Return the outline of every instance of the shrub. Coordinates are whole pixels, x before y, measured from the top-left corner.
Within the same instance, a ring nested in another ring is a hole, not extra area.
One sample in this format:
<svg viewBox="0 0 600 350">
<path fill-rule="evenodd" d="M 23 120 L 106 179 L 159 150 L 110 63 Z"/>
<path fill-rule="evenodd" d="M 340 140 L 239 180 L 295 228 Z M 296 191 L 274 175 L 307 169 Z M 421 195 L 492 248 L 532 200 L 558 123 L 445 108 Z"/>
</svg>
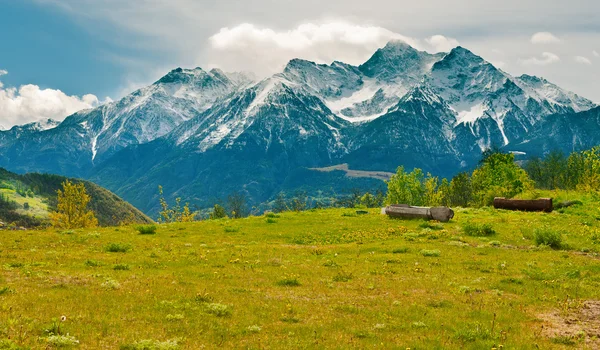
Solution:
<svg viewBox="0 0 600 350">
<path fill-rule="evenodd" d="M 469 236 L 480 237 L 484 237 L 491 236 L 496 234 L 496 232 L 493 228 L 490 223 L 483 224 L 479 224 L 467 222 L 462 227 L 464 233 Z"/>
<path fill-rule="evenodd" d="M 239 232 L 240 230 L 240 228 L 238 227 L 234 227 L 228 226 L 224 228 L 224 230 L 226 233 L 230 233 Z"/>
<path fill-rule="evenodd" d="M 277 222 L 278 221 L 273 218 L 269 217 L 266 219 L 266 223 L 270 224 L 277 223 Z"/>
<path fill-rule="evenodd" d="M 421 250 L 420 252 L 422 256 L 427 257 L 439 257 L 441 254 L 442 253 L 438 250 Z"/>
<path fill-rule="evenodd" d="M 128 270 L 130 270 L 130 266 L 126 264 L 116 264 L 115 266 L 114 264 L 113 270 L 123 271 Z"/>
<path fill-rule="evenodd" d="M 74 346 L 79 345 L 79 340 L 78 340 L 74 337 L 67 334 L 68 335 L 52 335 L 47 338 L 47 342 L 50 346 L 58 348 L 66 347 L 70 347 Z"/>
<path fill-rule="evenodd" d="M 562 239 L 562 234 L 559 232 L 552 229 L 548 227 L 539 228 L 534 231 L 534 235 L 535 241 L 537 245 L 545 245 L 550 247 L 553 249 L 559 249 L 563 246 Z"/>
<path fill-rule="evenodd" d="M 216 219 L 227 218 L 227 214 L 225 208 L 224 209 L 221 205 L 215 204 L 212 213 L 211 212 L 209 216 L 209 219 L 213 220 Z"/>
<path fill-rule="evenodd" d="M 392 251 L 393 254 L 402 254 L 407 253 L 409 252 L 409 248 L 405 247 L 400 247 L 402 248 L 397 248 Z"/>
<path fill-rule="evenodd" d="M 287 286 L 294 287 L 299 286 L 301 285 L 297 278 L 295 277 L 287 277 L 277 282 L 277 285 L 282 286 Z"/>
<path fill-rule="evenodd" d="M 428 221 L 425 221 L 420 224 L 419 225 L 420 228 L 426 229 L 437 230 L 441 230 L 444 228 L 442 224 L 436 223 L 432 223 Z"/>
<path fill-rule="evenodd" d="M 164 342 L 153 340 L 143 340 L 136 342 L 132 344 L 121 345 L 119 350 L 174 350 L 179 349 L 179 342 L 176 338 L 175 340 L 168 340 Z"/>
<path fill-rule="evenodd" d="M 156 225 L 139 225 L 134 228 L 140 233 L 138 234 L 147 235 L 155 234 L 157 229 Z"/>
<path fill-rule="evenodd" d="M 120 253 L 125 253 L 131 250 L 131 245 L 127 244 L 119 243 L 111 243 L 106 246 L 105 247 L 105 251 L 109 252 Z"/>
<path fill-rule="evenodd" d="M 206 312 L 210 314 L 212 314 L 218 317 L 227 317 L 231 316 L 231 307 L 227 305 L 216 303 L 210 303 L 206 305 Z"/>
<path fill-rule="evenodd" d="M 333 277 L 333 281 L 336 282 L 346 282 L 350 281 L 353 277 L 353 275 L 354 274 L 350 273 L 339 272 L 338 274 Z"/>
<path fill-rule="evenodd" d="M 85 265 L 89 267 L 98 267 L 102 265 L 103 264 L 99 261 L 93 260 L 88 260 L 90 259 L 86 260 Z"/>
<path fill-rule="evenodd" d="M 0 349 L 13 350 L 20 350 L 22 349 L 24 350 L 27 349 L 19 346 L 15 343 L 8 339 L 0 339 Z"/>
<path fill-rule="evenodd" d="M 120 288 L 120 284 L 118 281 L 111 279 L 107 279 L 101 286 L 107 289 L 109 289 L 116 290 Z"/>
<path fill-rule="evenodd" d="M 13 293 L 13 290 L 7 286 L 3 287 L 1 287 L 0 290 L 0 296 L 3 295 L 11 293 Z"/>
</svg>

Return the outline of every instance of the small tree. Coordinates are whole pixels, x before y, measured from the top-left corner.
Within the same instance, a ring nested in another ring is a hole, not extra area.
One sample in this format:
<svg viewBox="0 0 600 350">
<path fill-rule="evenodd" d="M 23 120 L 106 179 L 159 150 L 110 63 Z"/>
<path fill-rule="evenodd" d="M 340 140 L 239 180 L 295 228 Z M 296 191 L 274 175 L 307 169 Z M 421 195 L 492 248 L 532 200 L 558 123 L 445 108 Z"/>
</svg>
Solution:
<svg viewBox="0 0 600 350">
<path fill-rule="evenodd" d="M 280 192 L 275 199 L 273 206 L 273 210 L 276 214 L 277 213 L 283 212 L 289 210 L 288 206 L 286 202 L 284 193 Z"/>
<path fill-rule="evenodd" d="M 449 197 L 450 205 L 453 206 L 467 207 L 472 200 L 472 188 L 470 176 L 467 172 L 463 172 L 458 174 L 451 180 L 449 188 Z"/>
<path fill-rule="evenodd" d="M 513 154 L 496 152 L 487 155 L 480 166 L 474 171 L 471 177 L 473 192 L 473 199 L 476 205 L 482 206 L 491 205 L 493 201 L 494 197 L 504 197 L 511 198 L 525 191 L 533 188 L 533 181 L 530 180 L 526 172 L 515 163 Z"/>
<path fill-rule="evenodd" d="M 182 208 L 181 203 L 181 198 L 175 198 L 175 206 L 171 208 L 165 199 L 163 193 L 163 188 L 159 185 L 159 190 L 161 210 L 159 214 L 158 222 L 172 223 L 173 222 L 191 222 L 195 220 L 196 213 L 191 210 L 187 202 Z"/>
<path fill-rule="evenodd" d="M 209 217 L 211 220 L 215 219 L 226 218 L 227 216 L 226 210 L 220 205 L 215 203 L 212 213 L 210 213 Z"/>
<path fill-rule="evenodd" d="M 366 192 L 360 199 L 360 204 L 368 208 L 374 208 L 378 206 L 375 196 L 368 192 Z"/>
<path fill-rule="evenodd" d="M 56 228 L 68 229 L 81 228 L 91 228 L 98 226 L 98 221 L 92 211 L 87 210 L 87 206 L 91 199 L 87 192 L 83 183 L 72 183 L 68 180 L 62 183 L 63 190 L 57 190 L 58 200 L 57 211 L 50 214 L 52 225 Z"/>
<path fill-rule="evenodd" d="M 228 205 L 230 212 L 232 218 L 241 218 L 246 216 L 247 210 L 247 203 L 245 194 L 241 192 L 237 192 L 228 196 Z"/>
<path fill-rule="evenodd" d="M 295 196 L 292 200 L 291 203 L 291 209 L 298 212 L 306 210 L 308 206 L 308 197 L 305 191 L 297 191 Z"/>
</svg>

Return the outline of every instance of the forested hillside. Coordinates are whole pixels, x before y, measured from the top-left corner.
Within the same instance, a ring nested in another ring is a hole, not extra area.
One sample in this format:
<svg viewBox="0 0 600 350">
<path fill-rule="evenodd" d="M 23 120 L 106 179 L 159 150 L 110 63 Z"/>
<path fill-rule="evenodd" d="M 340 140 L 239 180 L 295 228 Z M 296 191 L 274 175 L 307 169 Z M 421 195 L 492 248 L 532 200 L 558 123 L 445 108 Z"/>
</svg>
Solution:
<svg viewBox="0 0 600 350">
<path fill-rule="evenodd" d="M 44 226 L 48 224 L 48 213 L 54 210 L 57 204 L 56 194 L 67 177 L 55 175 L 34 173 L 19 175 L 0 168 L 0 220 L 7 225 L 12 224 L 19 226 L 29 227 Z M 73 180 L 77 182 L 83 182 L 87 192 L 92 198 L 89 207 L 95 214 L 101 226 L 112 226 L 124 223 L 151 223 L 151 219 L 134 207 L 111 192 L 89 181 Z"/>
</svg>

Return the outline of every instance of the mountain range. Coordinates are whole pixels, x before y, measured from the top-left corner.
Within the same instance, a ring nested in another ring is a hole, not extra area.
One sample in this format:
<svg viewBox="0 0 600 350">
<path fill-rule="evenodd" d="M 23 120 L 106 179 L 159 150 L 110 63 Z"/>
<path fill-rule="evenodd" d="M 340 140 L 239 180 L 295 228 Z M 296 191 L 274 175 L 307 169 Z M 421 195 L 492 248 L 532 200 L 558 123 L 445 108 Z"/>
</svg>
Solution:
<svg viewBox="0 0 600 350">
<path fill-rule="evenodd" d="M 542 78 L 526 75 L 514 77 L 463 47 L 456 47 L 448 53 L 429 54 L 397 40 L 376 51 L 363 65 L 355 66 L 336 61 L 328 65 L 297 59 L 291 60 L 282 72 L 261 80 L 244 73 L 226 73 L 217 69 L 175 69 L 151 85 L 138 90 L 118 101 L 70 115 L 61 123 L 50 121 L 19 126 L 0 132 L 0 166 L 16 172 L 46 172 L 89 179 L 113 191 L 147 213 L 155 213 L 157 206 L 157 185 L 162 185 L 169 197 L 180 197 L 200 207 L 207 207 L 235 192 L 243 191 L 254 205 L 270 200 L 281 191 L 304 190 L 314 195 L 333 195 L 354 187 L 372 188 L 383 185 L 380 179 L 349 177 L 342 171 L 322 172 L 311 170 L 345 163 L 353 170 L 392 172 L 401 164 L 408 169 L 418 167 L 435 175 L 450 176 L 473 167 L 486 147 L 498 146 L 522 155 L 539 155 L 556 148 L 567 152 L 582 149 L 600 143 L 600 109 L 597 105 Z"/>
</svg>

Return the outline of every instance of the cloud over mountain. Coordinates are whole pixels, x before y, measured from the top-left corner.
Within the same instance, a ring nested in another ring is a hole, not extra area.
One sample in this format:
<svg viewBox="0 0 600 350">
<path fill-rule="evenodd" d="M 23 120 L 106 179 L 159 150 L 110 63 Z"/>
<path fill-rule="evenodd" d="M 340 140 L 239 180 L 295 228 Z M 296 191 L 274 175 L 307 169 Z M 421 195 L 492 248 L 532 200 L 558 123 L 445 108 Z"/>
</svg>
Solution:
<svg viewBox="0 0 600 350">
<path fill-rule="evenodd" d="M 31 84 L 23 85 L 19 87 L 5 87 L 0 81 L 0 124 L 7 128 L 17 125 L 48 119 L 62 120 L 67 116 L 83 109 L 96 107 L 102 103 L 94 94 L 88 94 L 81 96 L 70 96 L 59 90 L 53 89 L 43 89 L 36 85 Z M 0 76 L 8 74 L 7 70 L 0 70 Z"/>
</svg>

